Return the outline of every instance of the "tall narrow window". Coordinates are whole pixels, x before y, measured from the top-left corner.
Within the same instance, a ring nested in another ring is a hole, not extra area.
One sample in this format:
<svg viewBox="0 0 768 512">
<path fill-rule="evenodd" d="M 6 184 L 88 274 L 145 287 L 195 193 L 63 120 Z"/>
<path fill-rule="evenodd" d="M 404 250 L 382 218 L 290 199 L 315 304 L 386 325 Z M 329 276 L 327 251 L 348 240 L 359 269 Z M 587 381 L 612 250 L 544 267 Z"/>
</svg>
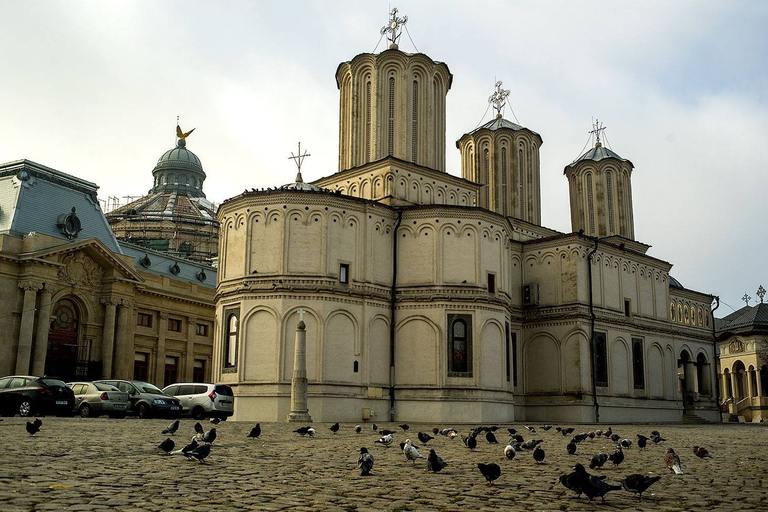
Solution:
<svg viewBox="0 0 768 512">
<path fill-rule="evenodd" d="M 371 161 L 371 137 L 372 133 L 371 126 L 371 121 L 372 117 L 371 110 L 371 83 L 370 78 L 366 84 L 366 151 L 365 162 Z"/>
<path fill-rule="evenodd" d="M 166 387 L 177 382 L 178 378 L 178 358 L 176 357 L 167 356 L 165 359 L 164 378 L 164 387 Z"/>
<path fill-rule="evenodd" d="M 496 292 L 496 287 L 495 274 L 491 273 L 487 273 L 487 281 L 488 293 L 494 295 Z"/>
<path fill-rule="evenodd" d="M 205 382 L 205 365 L 206 361 L 199 359 L 195 359 L 193 369 L 193 382 Z"/>
<path fill-rule="evenodd" d="M 606 387 L 608 386 L 608 377 L 607 350 L 606 337 L 605 333 L 597 333 L 596 331 L 594 341 L 595 373 L 597 386 Z"/>
<path fill-rule="evenodd" d="M 414 80 L 413 83 L 412 114 L 412 156 L 411 161 L 416 163 L 417 159 L 417 144 L 418 122 L 418 97 L 419 85 L 418 81 Z"/>
<path fill-rule="evenodd" d="M 606 192 L 608 215 L 609 233 L 615 233 L 614 228 L 613 201 L 611 172 L 609 170 L 606 174 Z"/>
<path fill-rule="evenodd" d="M 634 389 L 641 390 L 645 388 L 644 383 L 644 359 L 643 340 L 638 338 L 632 338 L 632 353 L 633 373 Z"/>
<path fill-rule="evenodd" d="M 518 386 L 518 369 L 517 350 L 517 346 L 516 333 L 512 331 L 511 335 L 512 353 L 512 366 L 513 382 L 513 386 Z"/>
<path fill-rule="evenodd" d="M 237 312 L 232 312 L 227 317 L 224 350 L 224 368 L 236 368 L 237 351 L 237 347 L 239 339 L 239 318 Z"/>
<path fill-rule="evenodd" d="M 510 362 L 511 364 L 510 355 L 510 342 L 511 344 L 510 335 L 510 327 L 508 322 L 505 322 L 505 358 L 506 380 L 508 382 L 510 382 L 511 371 Z"/>
<path fill-rule="evenodd" d="M 484 162 L 483 175 L 484 173 L 483 181 L 485 184 L 485 208 L 489 209 L 491 208 L 490 201 L 490 175 L 489 171 L 490 163 L 490 153 L 488 149 L 484 149 Z"/>
<path fill-rule="evenodd" d="M 448 375 L 456 377 L 472 377 L 472 362 L 471 319 L 471 315 L 448 315 L 448 331 L 449 335 L 448 346 Z"/>
<path fill-rule="evenodd" d="M 389 98 L 388 141 L 388 155 L 394 155 L 394 123 L 395 101 L 395 77 L 389 77 Z"/>
<path fill-rule="evenodd" d="M 148 377 L 148 354 L 139 352 L 135 352 L 134 363 L 133 379 L 135 380 L 146 381 Z"/>
<path fill-rule="evenodd" d="M 343 284 L 348 284 L 349 282 L 349 264 L 342 263 L 340 264 L 339 277 L 339 282 Z"/>
<path fill-rule="evenodd" d="M 507 151 L 504 146 L 501 150 L 501 175 L 502 207 L 502 211 L 501 213 L 505 216 L 507 216 L 507 200 L 508 202 L 507 193 Z"/>
<path fill-rule="evenodd" d="M 523 182 L 523 149 L 519 149 L 518 158 L 517 181 L 518 193 L 517 200 L 518 204 L 517 209 L 517 213 L 519 218 L 523 218 L 524 191 Z"/>
<path fill-rule="evenodd" d="M 587 177 L 588 204 L 588 213 L 587 211 L 589 226 L 589 235 L 596 235 L 594 214 L 593 185 L 592 174 L 588 174 Z"/>
</svg>

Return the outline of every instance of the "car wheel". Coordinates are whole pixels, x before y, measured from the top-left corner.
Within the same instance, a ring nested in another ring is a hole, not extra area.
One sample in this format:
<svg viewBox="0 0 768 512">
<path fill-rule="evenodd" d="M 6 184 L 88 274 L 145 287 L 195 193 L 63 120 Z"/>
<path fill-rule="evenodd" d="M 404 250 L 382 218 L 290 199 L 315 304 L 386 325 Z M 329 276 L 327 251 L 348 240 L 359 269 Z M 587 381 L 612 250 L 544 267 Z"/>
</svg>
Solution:
<svg viewBox="0 0 768 512">
<path fill-rule="evenodd" d="M 149 407 L 145 404 L 141 403 L 143 404 L 139 404 L 137 408 L 137 412 L 138 418 L 143 419 L 148 419 L 150 416 L 150 412 Z"/>
<path fill-rule="evenodd" d="M 32 406 L 31 401 L 25 398 L 20 401 L 18 409 L 19 416 L 24 417 L 28 417 L 32 415 Z"/>
<path fill-rule="evenodd" d="M 202 407 L 198 406 L 197 406 L 192 409 L 191 414 L 193 418 L 197 420 L 201 420 L 205 418 L 205 411 Z"/>
<path fill-rule="evenodd" d="M 90 406 L 86 404 L 83 404 L 80 409 L 79 411 L 81 418 L 85 418 L 93 416 L 93 412 Z"/>
</svg>

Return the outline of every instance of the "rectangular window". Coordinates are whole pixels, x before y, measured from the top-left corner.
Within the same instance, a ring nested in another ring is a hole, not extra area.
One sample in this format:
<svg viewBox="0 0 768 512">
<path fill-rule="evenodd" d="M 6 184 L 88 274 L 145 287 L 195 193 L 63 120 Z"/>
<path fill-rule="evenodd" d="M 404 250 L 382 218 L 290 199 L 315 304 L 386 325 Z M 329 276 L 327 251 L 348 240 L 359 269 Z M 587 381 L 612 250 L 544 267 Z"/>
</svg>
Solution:
<svg viewBox="0 0 768 512">
<path fill-rule="evenodd" d="M 339 282 L 343 284 L 348 284 L 349 282 L 349 264 L 342 263 L 340 264 L 339 275 Z"/>
<path fill-rule="evenodd" d="M 596 332 L 594 335 L 594 366 L 596 385 L 602 387 L 608 387 L 608 366 L 606 337 L 605 333 Z"/>
<path fill-rule="evenodd" d="M 447 319 L 448 323 L 448 377 L 472 377 L 472 315 L 449 314 Z"/>
<path fill-rule="evenodd" d="M 196 326 L 195 332 L 197 336 L 201 336 L 206 337 L 208 336 L 208 325 L 204 324 L 197 323 Z"/>
<path fill-rule="evenodd" d="M 181 332 L 181 324 L 182 324 L 181 320 L 169 318 L 168 321 L 168 330 L 174 332 Z"/>
<path fill-rule="evenodd" d="M 193 369 L 193 382 L 205 382 L 205 366 L 206 360 L 195 359 Z"/>
<path fill-rule="evenodd" d="M 178 357 L 165 357 L 164 382 L 163 388 L 178 381 Z"/>
<path fill-rule="evenodd" d="M 512 368 L 513 382 L 513 386 L 518 387 L 518 369 L 517 350 L 517 346 L 516 333 L 512 331 L 511 335 L 512 345 Z"/>
<path fill-rule="evenodd" d="M 629 299 L 624 299 L 624 311 L 625 317 L 631 317 L 632 315 L 631 300 Z"/>
<path fill-rule="evenodd" d="M 505 359 L 506 377 L 506 381 L 510 382 L 511 371 L 510 364 L 511 363 L 510 356 L 510 327 L 508 322 L 505 322 L 505 336 L 506 341 L 505 346 Z"/>
<path fill-rule="evenodd" d="M 138 315 L 137 321 L 137 325 L 140 326 L 151 328 L 152 326 L 152 321 L 153 317 L 151 314 L 143 313 L 139 312 Z"/>
<path fill-rule="evenodd" d="M 632 351 L 633 373 L 634 389 L 638 390 L 642 390 L 645 388 L 644 383 L 644 355 L 643 340 L 639 338 L 632 338 Z"/>
<path fill-rule="evenodd" d="M 133 379 L 135 380 L 146 381 L 148 378 L 148 362 L 149 356 L 145 353 L 136 352 L 135 355 L 134 364 Z"/>
<path fill-rule="evenodd" d="M 495 295 L 496 291 L 496 289 L 495 274 L 491 273 L 487 273 L 487 279 L 488 293 L 491 294 Z"/>
</svg>

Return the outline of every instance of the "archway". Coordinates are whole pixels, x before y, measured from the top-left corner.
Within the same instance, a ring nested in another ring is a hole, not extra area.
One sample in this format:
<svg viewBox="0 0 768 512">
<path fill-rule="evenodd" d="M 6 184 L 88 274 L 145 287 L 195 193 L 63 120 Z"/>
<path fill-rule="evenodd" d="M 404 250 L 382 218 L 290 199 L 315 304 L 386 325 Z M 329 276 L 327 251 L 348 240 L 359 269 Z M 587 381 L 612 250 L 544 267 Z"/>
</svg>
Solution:
<svg viewBox="0 0 768 512">
<path fill-rule="evenodd" d="M 57 301 L 53 309 L 53 321 L 51 322 L 48 339 L 48 347 L 46 356 L 45 375 L 55 376 L 65 381 L 75 380 L 77 376 L 78 346 L 80 317 L 79 309 L 76 303 L 67 297 Z"/>
<path fill-rule="evenodd" d="M 732 370 L 732 386 L 734 390 L 734 401 L 738 402 L 746 397 L 745 392 L 746 387 L 744 382 L 746 373 L 746 369 L 744 363 L 738 359 L 733 365 Z"/>
</svg>

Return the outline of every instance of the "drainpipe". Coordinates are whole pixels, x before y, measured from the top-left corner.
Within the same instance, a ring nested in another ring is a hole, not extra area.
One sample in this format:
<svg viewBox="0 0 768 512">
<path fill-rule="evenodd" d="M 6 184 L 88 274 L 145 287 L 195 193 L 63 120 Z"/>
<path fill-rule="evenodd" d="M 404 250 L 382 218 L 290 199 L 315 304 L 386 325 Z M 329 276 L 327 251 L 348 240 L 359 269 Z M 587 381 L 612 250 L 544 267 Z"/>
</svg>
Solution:
<svg viewBox="0 0 768 512">
<path fill-rule="evenodd" d="M 390 421 L 395 421 L 395 324 L 396 294 L 397 279 L 398 255 L 398 232 L 402 219 L 402 210 L 397 208 L 397 220 L 393 232 L 393 255 L 392 278 L 390 308 L 390 375 L 389 379 L 390 411 Z"/>
<path fill-rule="evenodd" d="M 717 367 L 720 355 L 716 332 L 714 313 L 714 311 L 718 309 L 720 305 L 719 296 L 715 296 L 714 299 L 717 305 L 711 310 L 712 316 L 712 331 L 714 348 L 715 364 L 715 380 L 714 384 L 716 403 L 718 417 L 720 422 L 722 423 L 722 413 L 720 409 L 720 395 L 719 390 L 720 380 L 720 376 L 717 372 Z"/>
<path fill-rule="evenodd" d="M 589 346 L 592 392 L 594 405 L 595 423 L 599 423 L 599 406 L 596 391 L 595 356 L 594 340 L 595 334 L 595 324 L 596 316 L 594 311 L 593 294 L 592 259 L 598 248 L 598 239 L 594 238 L 594 247 L 587 256 L 588 264 L 589 292 L 590 333 L 590 342 Z"/>
</svg>

